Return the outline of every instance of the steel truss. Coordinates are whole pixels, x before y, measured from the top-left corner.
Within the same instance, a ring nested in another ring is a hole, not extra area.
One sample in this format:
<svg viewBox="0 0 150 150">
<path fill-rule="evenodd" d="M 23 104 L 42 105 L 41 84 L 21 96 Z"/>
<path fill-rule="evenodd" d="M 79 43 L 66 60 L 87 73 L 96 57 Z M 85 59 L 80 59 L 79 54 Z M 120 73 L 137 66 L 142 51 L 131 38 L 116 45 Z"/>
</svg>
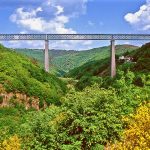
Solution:
<svg viewBox="0 0 150 150">
<path fill-rule="evenodd" d="M 15 40 L 113 40 L 111 39 L 118 40 L 150 40 L 150 34 L 0 34 L 0 40 L 4 41 Z"/>
</svg>

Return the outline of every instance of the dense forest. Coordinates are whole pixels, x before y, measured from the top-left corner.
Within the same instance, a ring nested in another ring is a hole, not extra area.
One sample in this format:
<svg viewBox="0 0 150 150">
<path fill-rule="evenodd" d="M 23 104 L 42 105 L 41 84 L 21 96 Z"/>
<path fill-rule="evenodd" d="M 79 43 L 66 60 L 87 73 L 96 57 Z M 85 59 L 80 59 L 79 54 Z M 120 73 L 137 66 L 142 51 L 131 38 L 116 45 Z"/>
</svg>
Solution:
<svg viewBox="0 0 150 150">
<path fill-rule="evenodd" d="M 44 71 L 40 66 L 36 60 L 28 57 L 4 47 L 5 46 L 0 45 L 0 150 L 70 150 L 102 150 L 106 149 L 117 150 L 130 150 L 134 149 L 141 150 L 146 150 L 150 149 L 150 63 L 150 43 L 148 43 L 139 48 L 135 47 L 131 50 L 126 50 L 123 55 L 120 51 L 116 56 L 117 60 L 117 74 L 115 78 L 109 78 L 109 60 L 108 55 L 102 58 L 89 60 L 65 74 L 63 78 L 59 78 Z M 125 61 L 119 60 L 119 54 L 121 54 L 128 58 L 132 58 L 131 61 Z"/>
</svg>

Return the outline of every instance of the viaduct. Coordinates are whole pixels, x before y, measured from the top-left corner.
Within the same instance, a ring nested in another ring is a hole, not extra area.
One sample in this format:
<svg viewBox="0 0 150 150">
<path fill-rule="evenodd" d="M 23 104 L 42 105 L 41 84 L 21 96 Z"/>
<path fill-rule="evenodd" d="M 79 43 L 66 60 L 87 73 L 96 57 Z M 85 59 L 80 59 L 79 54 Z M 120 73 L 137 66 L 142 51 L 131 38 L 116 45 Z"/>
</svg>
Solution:
<svg viewBox="0 0 150 150">
<path fill-rule="evenodd" d="M 150 34 L 0 34 L 0 41 L 20 40 L 44 40 L 45 42 L 45 58 L 44 63 L 45 67 L 45 71 L 49 72 L 49 57 L 48 53 L 49 47 L 49 40 L 109 40 L 110 42 L 110 55 L 111 59 L 110 64 L 110 76 L 113 77 L 116 75 L 116 68 L 115 51 L 115 40 L 150 40 Z"/>
</svg>

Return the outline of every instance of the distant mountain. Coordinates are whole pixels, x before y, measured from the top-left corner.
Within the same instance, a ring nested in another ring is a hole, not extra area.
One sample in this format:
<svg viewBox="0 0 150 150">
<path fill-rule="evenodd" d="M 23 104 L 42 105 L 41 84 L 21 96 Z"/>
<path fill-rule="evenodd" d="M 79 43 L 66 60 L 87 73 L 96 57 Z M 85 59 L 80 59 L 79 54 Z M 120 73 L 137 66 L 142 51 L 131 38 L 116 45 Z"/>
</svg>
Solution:
<svg viewBox="0 0 150 150">
<path fill-rule="evenodd" d="M 80 66 L 90 61 L 97 60 L 99 60 L 109 57 L 110 53 L 110 47 L 108 46 L 104 46 L 106 47 L 101 47 L 92 49 L 85 51 L 79 51 L 75 53 L 64 55 L 56 57 L 53 61 L 55 65 L 59 68 L 61 68 L 65 71 L 68 71 L 72 69 Z M 119 55 L 123 53 L 128 51 L 129 52 L 134 50 L 138 48 L 137 47 L 132 45 L 117 45 L 116 48 L 116 54 Z"/>
<path fill-rule="evenodd" d="M 105 46 L 103 47 L 95 48 L 88 50 L 82 51 L 68 50 L 70 51 L 64 50 L 54 50 L 54 49 L 49 51 L 50 58 L 50 62 L 51 70 L 54 72 L 60 71 L 67 72 L 72 69 L 80 66 L 90 61 L 96 60 L 100 60 L 109 57 L 110 53 L 110 48 L 109 46 Z M 43 65 L 44 55 L 44 54 L 43 50 L 31 49 L 16 49 L 17 52 L 20 52 L 26 55 L 36 59 Z M 134 50 L 138 48 L 137 47 L 132 45 L 117 45 L 116 47 L 116 51 L 117 55 L 119 55 L 123 53 L 128 51 L 129 52 Z"/>
</svg>

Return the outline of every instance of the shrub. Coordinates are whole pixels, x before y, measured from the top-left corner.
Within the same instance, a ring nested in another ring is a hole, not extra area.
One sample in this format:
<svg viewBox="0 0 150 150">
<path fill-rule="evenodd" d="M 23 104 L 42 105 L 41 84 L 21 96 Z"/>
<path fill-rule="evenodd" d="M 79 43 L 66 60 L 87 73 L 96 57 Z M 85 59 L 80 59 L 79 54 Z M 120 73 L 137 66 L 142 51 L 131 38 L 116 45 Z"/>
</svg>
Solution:
<svg viewBox="0 0 150 150">
<path fill-rule="evenodd" d="M 21 150 L 21 147 L 20 140 L 17 135 L 15 135 L 13 136 L 8 139 L 3 141 L 0 145 L 0 150 Z"/>
<path fill-rule="evenodd" d="M 27 123 L 23 124 L 21 127 L 22 132 L 21 132 L 24 143 L 25 150 L 28 146 L 33 149 L 37 146 L 44 149 L 82 149 L 87 150 L 96 147 L 103 147 L 99 145 L 103 145 L 109 140 L 114 140 L 119 138 L 122 130 L 122 123 L 120 119 L 120 113 L 121 109 L 118 109 L 120 104 L 114 90 L 107 90 L 98 88 L 96 85 L 90 88 L 86 88 L 83 92 L 79 92 L 75 93 L 75 91 L 71 91 L 62 101 L 63 104 L 60 107 L 52 106 L 44 111 L 35 114 L 31 114 L 27 119 Z M 28 133 L 24 134 L 26 130 Z"/>
<path fill-rule="evenodd" d="M 111 148 L 111 150 L 123 150 L 121 149 L 127 150 L 131 149 L 148 150 L 150 147 L 150 112 L 150 102 L 147 102 L 143 105 L 142 105 L 139 107 L 134 115 L 130 115 L 130 116 L 123 119 L 126 123 L 127 125 L 126 130 L 124 132 L 122 141 L 118 142 L 117 143 L 110 146 Z"/>
</svg>

